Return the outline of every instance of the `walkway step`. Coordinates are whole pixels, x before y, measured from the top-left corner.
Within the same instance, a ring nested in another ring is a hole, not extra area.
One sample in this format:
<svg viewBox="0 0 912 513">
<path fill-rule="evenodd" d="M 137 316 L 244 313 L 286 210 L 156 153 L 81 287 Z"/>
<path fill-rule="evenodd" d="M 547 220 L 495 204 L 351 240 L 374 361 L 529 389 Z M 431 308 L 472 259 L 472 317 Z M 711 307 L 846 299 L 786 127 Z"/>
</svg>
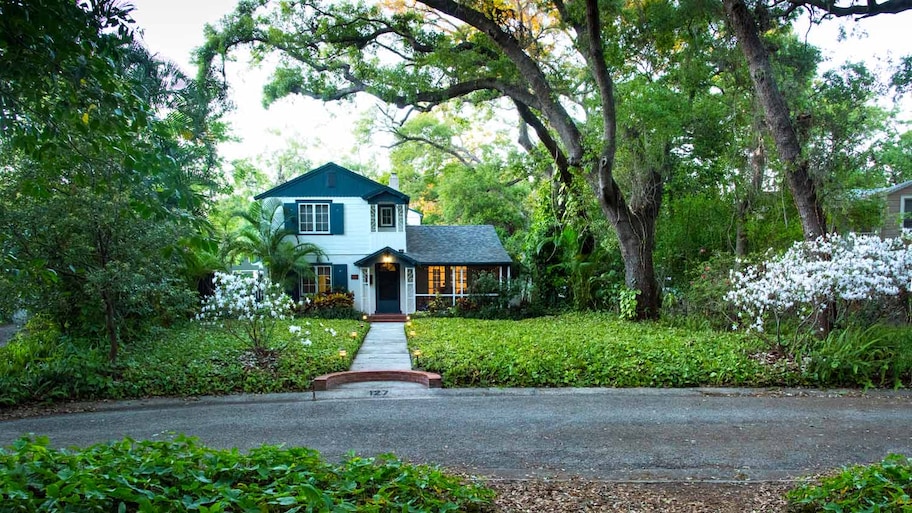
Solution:
<svg viewBox="0 0 912 513">
<path fill-rule="evenodd" d="M 408 316 L 401 314 L 376 314 L 368 317 L 369 322 L 376 323 L 403 323 L 408 320 Z"/>
<path fill-rule="evenodd" d="M 359 350 L 354 359 L 349 371 L 329 374 L 315 378 L 313 382 L 314 391 L 322 391 L 353 388 L 360 393 L 367 392 L 388 395 L 392 389 L 398 391 L 419 389 L 437 388 L 441 387 L 441 376 L 436 374 L 412 370 L 410 356 L 404 331 L 405 326 L 403 322 L 372 323 Z M 390 381 L 403 387 L 390 387 Z"/>
</svg>

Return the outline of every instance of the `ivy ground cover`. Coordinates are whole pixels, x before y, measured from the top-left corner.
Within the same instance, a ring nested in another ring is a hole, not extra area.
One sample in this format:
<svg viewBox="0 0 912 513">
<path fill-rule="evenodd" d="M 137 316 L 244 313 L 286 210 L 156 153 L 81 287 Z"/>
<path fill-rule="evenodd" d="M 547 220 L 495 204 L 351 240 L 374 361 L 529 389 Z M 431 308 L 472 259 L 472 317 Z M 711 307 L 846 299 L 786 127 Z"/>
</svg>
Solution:
<svg viewBox="0 0 912 513">
<path fill-rule="evenodd" d="M 190 322 L 167 329 L 155 329 L 126 345 L 116 363 L 108 363 L 102 348 L 88 341 L 73 341 L 60 336 L 52 325 L 37 326 L 0 349 L 0 407 L 27 403 L 109 398 L 118 399 L 164 396 L 178 397 L 240 393 L 264 393 L 302 391 L 308 389 L 314 376 L 348 369 L 368 329 L 368 324 L 349 320 L 292 319 L 278 321 L 274 336 L 265 351 L 253 351 L 251 347 L 217 327 Z"/>
<path fill-rule="evenodd" d="M 442 374 L 445 387 L 639 387 L 738 386 L 759 386 L 793 383 L 800 377 L 790 371 L 762 364 L 749 357 L 760 349 L 757 342 L 742 335 L 671 328 L 657 324 L 624 322 L 608 314 L 574 313 L 519 321 L 498 321 L 444 318 L 416 319 L 408 329 L 410 351 L 418 356 L 418 368 Z"/>
<path fill-rule="evenodd" d="M 104 511 L 299 512 L 488 511 L 494 493 L 482 486 L 465 482 L 434 467 L 408 464 L 390 455 L 368 458 L 352 456 L 337 464 L 327 463 L 318 452 L 307 448 L 263 446 L 244 453 L 205 447 L 192 438 L 179 437 L 173 441 L 135 441 L 128 439 L 81 449 L 62 450 L 51 448 L 46 438 L 22 438 L 9 448 L 0 448 L 0 508 L 4 511 Z"/>
</svg>

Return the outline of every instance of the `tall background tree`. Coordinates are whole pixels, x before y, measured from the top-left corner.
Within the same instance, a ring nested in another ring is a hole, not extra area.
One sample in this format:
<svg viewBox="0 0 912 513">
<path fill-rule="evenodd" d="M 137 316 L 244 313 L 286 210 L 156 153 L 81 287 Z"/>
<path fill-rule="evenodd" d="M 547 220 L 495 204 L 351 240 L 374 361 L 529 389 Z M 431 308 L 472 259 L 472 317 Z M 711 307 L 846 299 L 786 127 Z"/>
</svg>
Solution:
<svg viewBox="0 0 912 513">
<path fill-rule="evenodd" d="M 119 344 L 148 322 L 169 322 L 196 305 L 182 274 L 185 248 L 177 241 L 187 241 L 205 229 L 205 197 L 215 187 L 216 143 L 222 134 L 213 107 L 217 91 L 181 75 L 173 66 L 157 60 L 134 41 L 129 7 L 110 1 L 76 3 L 63 0 L 40 0 L 33 2 L 0 1 L 0 142 L 3 161 L 0 167 L 0 247 L 6 259 L 15 261 L 2 278 L 3 296 L 15 298 L 18 306 L 49 315 L 69 334 L 103 334 L 108 342 L 110 360 L 116 357 Z"/>
</svg>

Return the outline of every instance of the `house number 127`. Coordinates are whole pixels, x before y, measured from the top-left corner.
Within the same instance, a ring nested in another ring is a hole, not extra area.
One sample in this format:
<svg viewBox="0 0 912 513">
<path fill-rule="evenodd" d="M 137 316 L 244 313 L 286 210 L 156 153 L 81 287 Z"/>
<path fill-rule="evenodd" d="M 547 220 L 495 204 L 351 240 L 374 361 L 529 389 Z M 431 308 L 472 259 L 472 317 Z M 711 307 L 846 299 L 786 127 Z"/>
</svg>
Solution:
<svg viewBox="0 0 912 513">
<path fill-rule="evenodd" d="M 387 395 L 388 394 L 388 390 L 370 390 L 369 393 L 370 397 L 382 397 Z"/>
</svg>

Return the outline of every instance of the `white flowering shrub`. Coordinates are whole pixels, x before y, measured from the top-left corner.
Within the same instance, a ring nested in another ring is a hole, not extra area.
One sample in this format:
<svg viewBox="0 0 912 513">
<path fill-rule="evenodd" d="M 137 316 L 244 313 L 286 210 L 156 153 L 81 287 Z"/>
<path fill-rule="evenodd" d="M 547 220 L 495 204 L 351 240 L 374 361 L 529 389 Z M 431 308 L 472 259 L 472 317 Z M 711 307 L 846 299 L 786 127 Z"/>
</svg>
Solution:
<svg viewBox="0 0 912 513">
<path fill-rule="evenodd" d="M 255 351 L 267 348 L 276 326 L 277 321 L 286 319 L 290 316 L 294 304 L 291 298 L 287 296 L 279 285 L 269 283 L 266 279 L 234 274 L 216 273 L 214 281 L 215 292 L 205 300 L 197 317 L 199 321 L 224 328 L 230 335 L 250 345 Z"/>
<path fill-rule="evenodd" d="M 818 329 L 829 324 L 824 320 L 838 320 L 852 307 L 866 302 L 879 301 L 906 293 L 912 288 L 912 253 L 908 244 L 900 239 L 882 239 L 878 237 L 852 234 L 844 236 L 831 234 L 811 242 L 797 242 L 785 254 L 770 259 L 764 263 L 731 273 L 731 289 L 725 296 L 739 310 L 740 326 L 750 330 L 763 331 L 775 322 L 777 337 L 781 337 L 780 328 L 782 321 L 790 317 L 798 319 L 799 327 Z"/>
</svg>

